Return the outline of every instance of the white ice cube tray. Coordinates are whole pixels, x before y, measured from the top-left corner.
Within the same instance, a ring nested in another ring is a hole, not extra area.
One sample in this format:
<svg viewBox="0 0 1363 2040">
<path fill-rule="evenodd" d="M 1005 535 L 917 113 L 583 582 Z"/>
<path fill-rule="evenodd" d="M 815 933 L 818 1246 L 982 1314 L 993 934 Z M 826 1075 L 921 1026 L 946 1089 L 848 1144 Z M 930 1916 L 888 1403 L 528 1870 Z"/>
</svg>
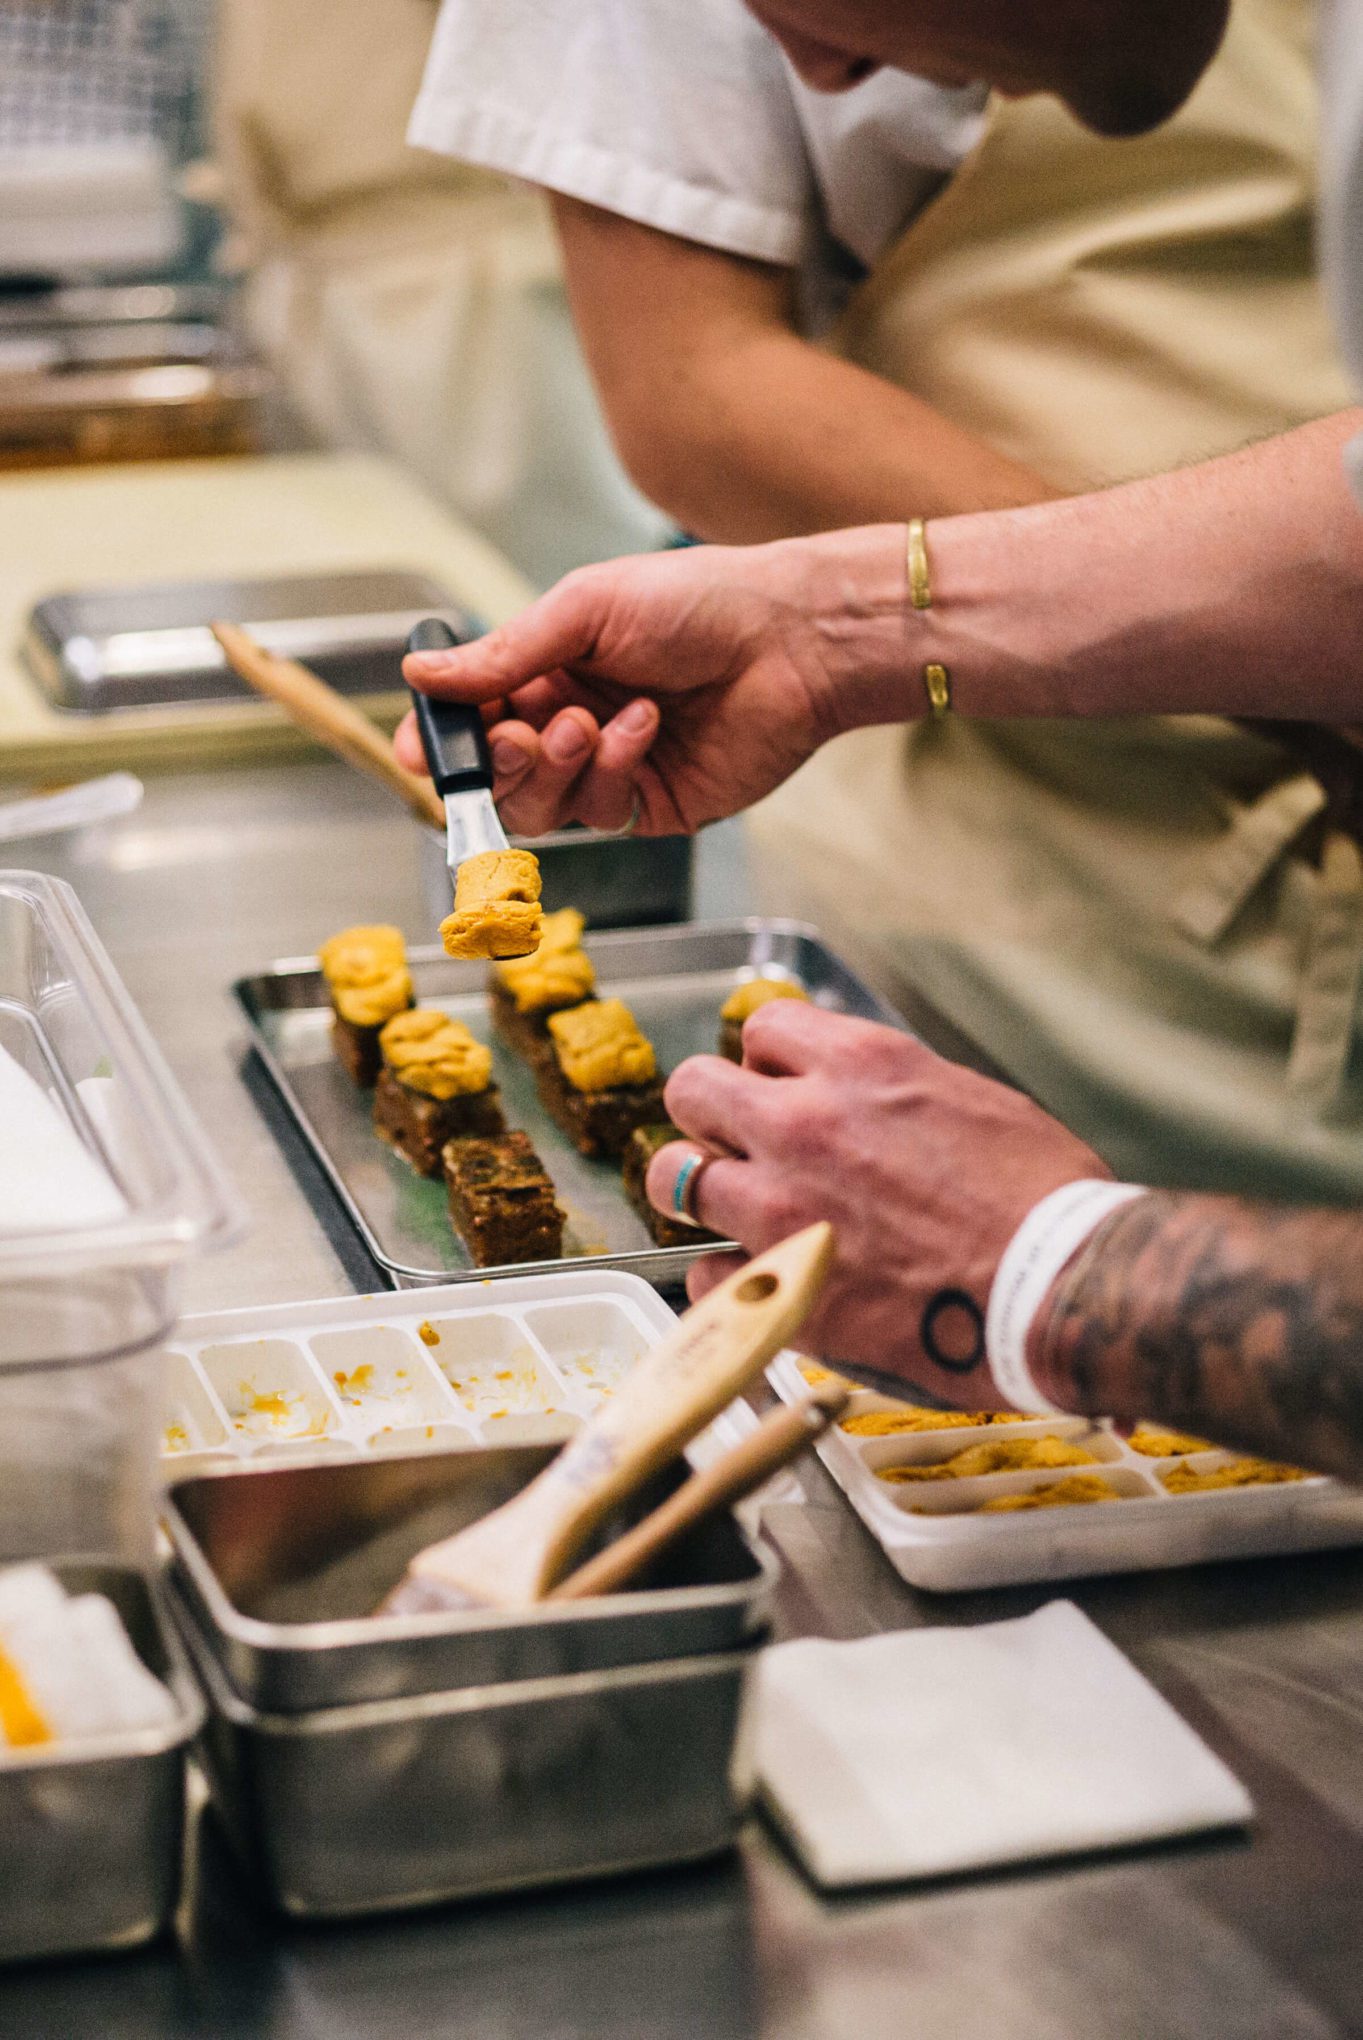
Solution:
<svg viewBox="0 0 1363 2040">
<path fill-rule="evenodd" d="M 626 1273 L 568 1272 L 245 1310 L 184 1319 L 163 1351 L 162 1453 L 166 1476 L 173 1479 L 234 1460 L 557 1442 L 567 1437 L 671 1326 L 675 1315 L 647 1283 Z"/>
<path fill-rule="evenodd" d="M 827 1469 L 901 1576 L 913 1586 L 934 1591 L 955 1591 L 1149 1569 L 1363 1543 L 1363 1493 L 1319 1476 L 1282 1484 L 1171 1494 L 1160 1479 L 1179 1459 L 1152 1459 L 1137 1452 L 1106 1422 L 1079 1417 L 1039 1417 L 1000 1426 L 959 1426 L 870 1437 L 850 1435 L 835 1424 L 816 1447 Z M 1098 1464 L 1000 1473 L 938 1482 L 892 1484 L 878 1477 L 885 1466 L 937 1463 L 982 1440 L 1047 1436 L 1075 1440 Z M 1032 1491 L 1075 1474 L 1098 1474 L 1120 1493 L 1121 1501 L 980 1515 L 980 1504 L 995 1495 Z M 771 1385 L 788 1403 L 808 1392 L 799 1356 L 783 1353 L 768 1371 Z M 884 1395 L 857 1390 L 843 1417 L 900 1407 Z M 1186 1456 L 1193 1469 L 1210 1470 L 1240 1455 L 1208 1451 Z"/>
</svg>

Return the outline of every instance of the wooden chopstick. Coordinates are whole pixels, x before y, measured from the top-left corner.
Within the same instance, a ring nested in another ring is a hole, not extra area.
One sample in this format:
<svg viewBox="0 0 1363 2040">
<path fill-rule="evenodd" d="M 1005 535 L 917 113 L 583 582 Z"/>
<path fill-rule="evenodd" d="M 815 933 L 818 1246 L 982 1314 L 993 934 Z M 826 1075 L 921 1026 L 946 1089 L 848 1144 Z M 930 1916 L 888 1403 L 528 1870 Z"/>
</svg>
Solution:
<svg viewBox="0 0 1363 2040">
<path fill-rule="evenodd" d="M 209 625 L 232 670 L 258 692 L 279 704 L 296 724 L 339 758 L 361 770 L 396 794 L 418 818 L 443 831 L 445 824 L 443 803 L 429 780 L 407 771 L 394 756 L 388 739 L 354 706 L 301 663 L 271 654 L 236 624 L 219 621 Z"/>
</svg>

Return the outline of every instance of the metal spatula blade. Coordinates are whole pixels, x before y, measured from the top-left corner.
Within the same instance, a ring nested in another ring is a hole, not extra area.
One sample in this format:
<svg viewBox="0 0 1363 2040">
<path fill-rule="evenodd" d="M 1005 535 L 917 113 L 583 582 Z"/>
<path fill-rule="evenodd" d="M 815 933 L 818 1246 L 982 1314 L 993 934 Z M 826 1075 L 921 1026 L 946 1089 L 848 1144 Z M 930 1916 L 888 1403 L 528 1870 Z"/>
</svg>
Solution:
<svg viewBox="0 0 1363 2040">
<path fill-rule="evenodd" d="M 447 863 L 453 884 L 460 864 L 473 855 L 489 851 L 504 851 L 510 846 L 492 799 L 493 770 L 481 713 L 477 706 L 437 700 L 411 689 L 418 728 L 435 789 L 443 800 L 446 821 Z M 461 642 L 442 618 L 426 618 L 410 632 L 408 651 L 444 650 Z"/>
</svg>

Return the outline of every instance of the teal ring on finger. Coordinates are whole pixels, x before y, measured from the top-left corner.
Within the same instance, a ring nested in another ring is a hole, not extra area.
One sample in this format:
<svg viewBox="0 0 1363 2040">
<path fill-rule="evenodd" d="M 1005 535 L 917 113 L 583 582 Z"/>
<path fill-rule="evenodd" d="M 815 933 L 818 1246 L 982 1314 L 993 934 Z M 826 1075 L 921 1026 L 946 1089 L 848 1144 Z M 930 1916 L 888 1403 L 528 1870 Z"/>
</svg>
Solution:
<svg viewBox="0 0 1363 2040">
<path fill-rule="evenodd" d="M 695 1214 L 694 1203 L 698 1179 L 712 1157 L 693 1151 L 683 1158 L 674 1181 L 672 1199 L 674 1216 L 684 1223 L 701 1229 L 702 1223 Z"/>
</svg>

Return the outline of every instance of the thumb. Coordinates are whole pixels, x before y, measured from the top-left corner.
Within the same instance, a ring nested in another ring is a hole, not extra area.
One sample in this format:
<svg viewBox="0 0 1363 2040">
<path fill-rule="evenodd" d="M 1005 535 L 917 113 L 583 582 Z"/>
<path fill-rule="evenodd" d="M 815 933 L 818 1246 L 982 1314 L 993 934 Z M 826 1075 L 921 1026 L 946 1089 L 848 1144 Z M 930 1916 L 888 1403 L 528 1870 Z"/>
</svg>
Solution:
<svg viewBox="0 0 1363 2040">
<path fill-rule="evenodd" d="M 590 656 L 610 603 L 611 573 L 588 570 L 569 575 L 535 603 L 505 624 L 469 644 L 444 650 L 408 653 L 403 663 L 404 677 L 413 688 L 439 698 L 479 703 L 512 693 L 530 681 Z"/>
</svg>

